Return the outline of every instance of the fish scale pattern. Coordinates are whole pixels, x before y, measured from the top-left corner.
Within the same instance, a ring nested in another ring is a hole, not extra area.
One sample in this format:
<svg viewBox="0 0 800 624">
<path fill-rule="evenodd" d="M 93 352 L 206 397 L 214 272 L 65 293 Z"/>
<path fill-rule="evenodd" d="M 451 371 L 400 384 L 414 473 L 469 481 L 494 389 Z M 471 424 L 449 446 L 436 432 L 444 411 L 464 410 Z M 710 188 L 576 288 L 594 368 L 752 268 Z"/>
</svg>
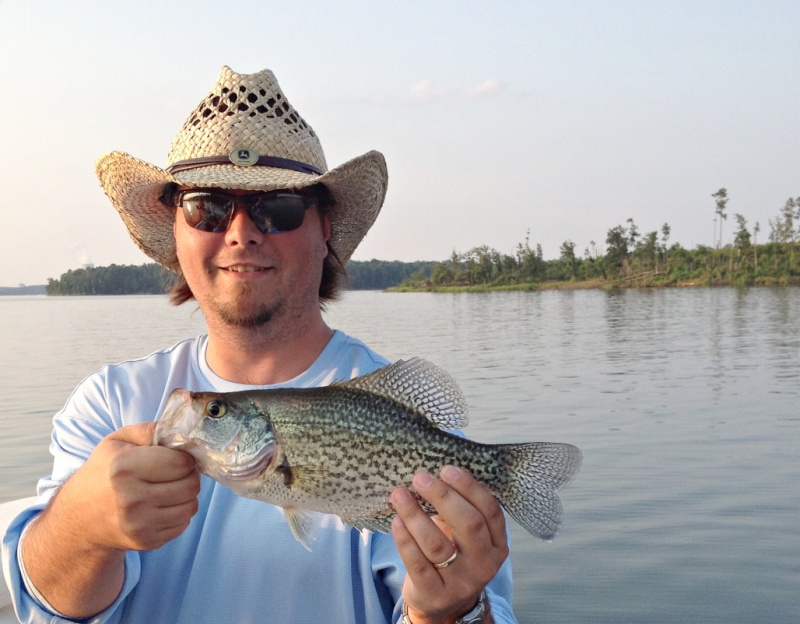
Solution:
<svg viewBox="0 0 800 624">
<path fill-rule="evenodd" d="M 354 387 L 334 387 L 306 393 L 313 399 L 299 404 L 272 403 L 267 409 L 280 446 L 296 478 L 292 488 L 285 488 L 280 480 L 262 483 L 260 494 L 283 498 L 283 504 L 314 505 L 318 510 L 337 514 L 360 526 L 357 520 L 377 516 L 385 517 L 387 528 L 393 514 L 389 501 L 389 492 L 397 485 L 411 486 L 414 474 L 421 470 L 436 474 L 446 463 L 468 468 L 482 481 L 497 487 L 504 471 L 498 464 L 498 451 L 495 447 L 474 442 L 445 432 L 422 415 L 385 396 Z"/>
</svg>

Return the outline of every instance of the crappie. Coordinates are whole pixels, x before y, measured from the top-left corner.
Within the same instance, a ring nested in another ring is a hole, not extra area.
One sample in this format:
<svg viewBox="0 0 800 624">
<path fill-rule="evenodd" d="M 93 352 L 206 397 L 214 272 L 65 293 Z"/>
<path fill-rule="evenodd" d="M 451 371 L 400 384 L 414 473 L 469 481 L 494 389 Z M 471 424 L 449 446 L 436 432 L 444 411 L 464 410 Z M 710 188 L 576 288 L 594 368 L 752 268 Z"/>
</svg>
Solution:
<svg viewBox="0 0 800 624">
<path fill-rule="evenodd" d="M 388 498 L 393 487 L 401 485 L 413 491 L 412 476 L 422 470 L 434 475 L 447 463 L 469 470 L 478 480 L 486 484 L 509 515 L 531 533 L 545 539 L 552 539 L 562 518 L 562 507 L 555 492 L 573 479 L 581 464 L 581 451 L 572 445 L 551 443 L 481 444 L 442 430 L 463 428 L 467 423 L 467 406 L 460 388 L 447 372 L 422 359 L 397 362 L 368 375 L 325 387 L 302 389 L 278 389 L 223 393 L 198 393 L 174 389 L 157 423 L 153 443 L 191 453 L 203 472 L 243 496 L 283 506 L 289 526 L 297 539 L 308 549 L 315 534 L 311 511 L 336 514 L 353 527 L 387 532 L 395 513 Z"/>
</svg>

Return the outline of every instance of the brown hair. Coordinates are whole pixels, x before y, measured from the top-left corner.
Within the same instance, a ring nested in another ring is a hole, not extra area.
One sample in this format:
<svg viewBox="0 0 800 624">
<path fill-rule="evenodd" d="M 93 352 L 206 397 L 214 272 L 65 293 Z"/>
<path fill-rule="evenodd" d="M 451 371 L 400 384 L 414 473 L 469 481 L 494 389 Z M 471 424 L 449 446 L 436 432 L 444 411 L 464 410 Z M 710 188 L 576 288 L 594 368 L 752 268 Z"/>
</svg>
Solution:
<svg viewBox="0 0 800 624">
<path fill-rule="evenodd" d="M 320 306 L 324 309 L 327 304 L 336 300 L 341 293 L 342 282 L 347 278 L 346 270 L 338 256 L 328 241 L 326 243 L 328 253 L 323 262 L 323 268 L 319 291 Z M 183 274 L 179 273 L 174 283 L 169 290 L 171 303 L 177 306 L 195 298 Z M 307 188 L 316 194 L 317 202 L 317 208 L 321 218 L 330 211 L 335 204 L 333 197 L 327 187 L 323 184 L 316 184 Z M 165 188 L 165 194 L 169 191 Z"/>
</svg>

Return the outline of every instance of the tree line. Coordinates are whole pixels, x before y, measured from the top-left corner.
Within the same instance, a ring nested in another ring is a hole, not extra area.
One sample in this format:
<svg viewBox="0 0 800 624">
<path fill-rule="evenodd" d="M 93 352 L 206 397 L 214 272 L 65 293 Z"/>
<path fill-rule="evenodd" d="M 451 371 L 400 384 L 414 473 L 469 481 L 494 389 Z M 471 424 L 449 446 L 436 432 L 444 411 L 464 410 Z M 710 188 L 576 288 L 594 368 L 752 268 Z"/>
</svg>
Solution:
<svg viewBox="0 0 800 624">
<path fill-rule="evenodd" d="M 347 262 L 348 287 L 355 290 L 381 290 L 394 287 L 402 289 L 479 288 L 519 288 L 566 282 L 586 286 L 616 286 L 800 284 L 800 197 L 788 199 L 775 217 L 768 220 L 769 232 L 767 242 L 759 243 L 760 224 L 756 223 L 750 228 L 744 215 L 734 214 L 733 243 L 723 246 L 723 227 L 727 220 L 728 192 L 722 188 L 711 195 L 714 200 L 714 240 L 711 246 L 700 245 L 691 250 L 670 242 L 671 228 L 666 222 L 657 230 L 642 233 L 632 218 L 607 230 L 604 245 L 591 241 L 580 256 L 572 239 L 563 241 L 557 259 L 544 260 L 540 244 L 530 245 L 530 231 L 512 256 L 483 245 L 462 253 L 453 251 L 449 259 L 441 262 L 359 261 Z M 117 265 L 69 270 L 58 279 L 48 279 L 47 295 L 77 295 L 162 294 L 169 290 L 175 275 L 154 263 L 139 266 Z"/>
<path fill-rule="evenodd" d="M 174 282 L 175 274 L 154 263 L 140 265 L 112 265 L 100 267 L 89 267 L 67 271 L 57 279 L 50 278 L 46 286 L 47 295 L 111 295 L 134 294 L 165 294 Z M 415 272 L 429 273 L 435 262 L 408 262 L 371 260 L 367 261 L 356 261 L 350 260 L 346 267 L 348 275 L 347 287 L 356 290 L 381 290 L 398 285 Z"/>
<path fill-rule="evenodd" d="M 67 271 L 57 279 L 49 278 L 46 287 L 47 295 L 116 295 L 139 294 L 165 294 L 173 284 L 175 275 L 157 264 L 151 263 L 140 265 L 114 265 L 82 268 Z"/>
<path fill-rule="evenodd" d="M 419 271 L 403 282 L 401 289 L 534 287 L 549 282 L 581 282 L 588 286 L 620 285 L 628 286 L 800 284 L 800 197 L 788 199 L 775 218 L 769 220 L 770 231 L 767 243 L 757 243 L 761 224 L 755 223 L 751 230 L 744 215 L 734 214 L 735 226 L 732 244 L 722 246 L 723 223 L 727 220 L 727 190 L 723 187 L 713 194 L 715 214 L 714 245 L 687 249 L 676 243 L 670 244 L 671 227 L 665 222 L 659 230 L 642 233 L 633 219 L 608 229 L 604 247 L 592 240 L 580 257 L 572 240 L 562 242 L 559 258 L 552 260 L 543 259 L 541 245 L 530 246 L 530 231 L 524 242 L 519 244 L 514 255 L 503 254 L 485 245 L 461 253 L 454 251 L 448 260 L 434 264 L 429 275 Z"/>
<path fill-rule="evenodd" d="M 382 290 L 399 285 L 414 273 L 430 274 L 435 262 L 429 261 L 404 262 L 398 261 L 383 261 L 374 259 L 369 261 L 349 261 L 346 266 L 348 277 L 348 287 L 354 290 Z"/>
</svg>

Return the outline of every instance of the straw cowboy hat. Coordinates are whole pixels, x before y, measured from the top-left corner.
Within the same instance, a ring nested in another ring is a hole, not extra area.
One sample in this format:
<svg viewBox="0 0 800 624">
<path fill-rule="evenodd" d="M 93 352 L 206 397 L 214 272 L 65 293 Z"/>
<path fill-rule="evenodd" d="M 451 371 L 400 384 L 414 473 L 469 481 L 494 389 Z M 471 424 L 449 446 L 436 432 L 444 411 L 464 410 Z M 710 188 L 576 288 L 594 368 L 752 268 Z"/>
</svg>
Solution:
<svg viewBox="0 0 800 624">
<path fill-rule="evenodd" d="M 336 201 L 331 213 L 332 229 L 330 244 L 343 264 L 348 260 L 379 214 L 386 194 L 388 176 L 384 157 L 373 150 L 329 171 L 318 136 L 288 102 L 272 72 L 268 70 L 253 74 L 239 74 L 224 66 L 215 85 L 189 117 L 173 141 L 165 170 L 121 152 L 112 152 L 101 157 L 96 164 L 96 173 L 105 192 L 122 218 L 134 242 L 150 257 L 170 270 L 180 272 L 173 233 L 174 212 L 159 201 L 165 185 L 170 182 L 190 186 L 256 190 L 297 189 L 323 182 Z"/>
</svg>

